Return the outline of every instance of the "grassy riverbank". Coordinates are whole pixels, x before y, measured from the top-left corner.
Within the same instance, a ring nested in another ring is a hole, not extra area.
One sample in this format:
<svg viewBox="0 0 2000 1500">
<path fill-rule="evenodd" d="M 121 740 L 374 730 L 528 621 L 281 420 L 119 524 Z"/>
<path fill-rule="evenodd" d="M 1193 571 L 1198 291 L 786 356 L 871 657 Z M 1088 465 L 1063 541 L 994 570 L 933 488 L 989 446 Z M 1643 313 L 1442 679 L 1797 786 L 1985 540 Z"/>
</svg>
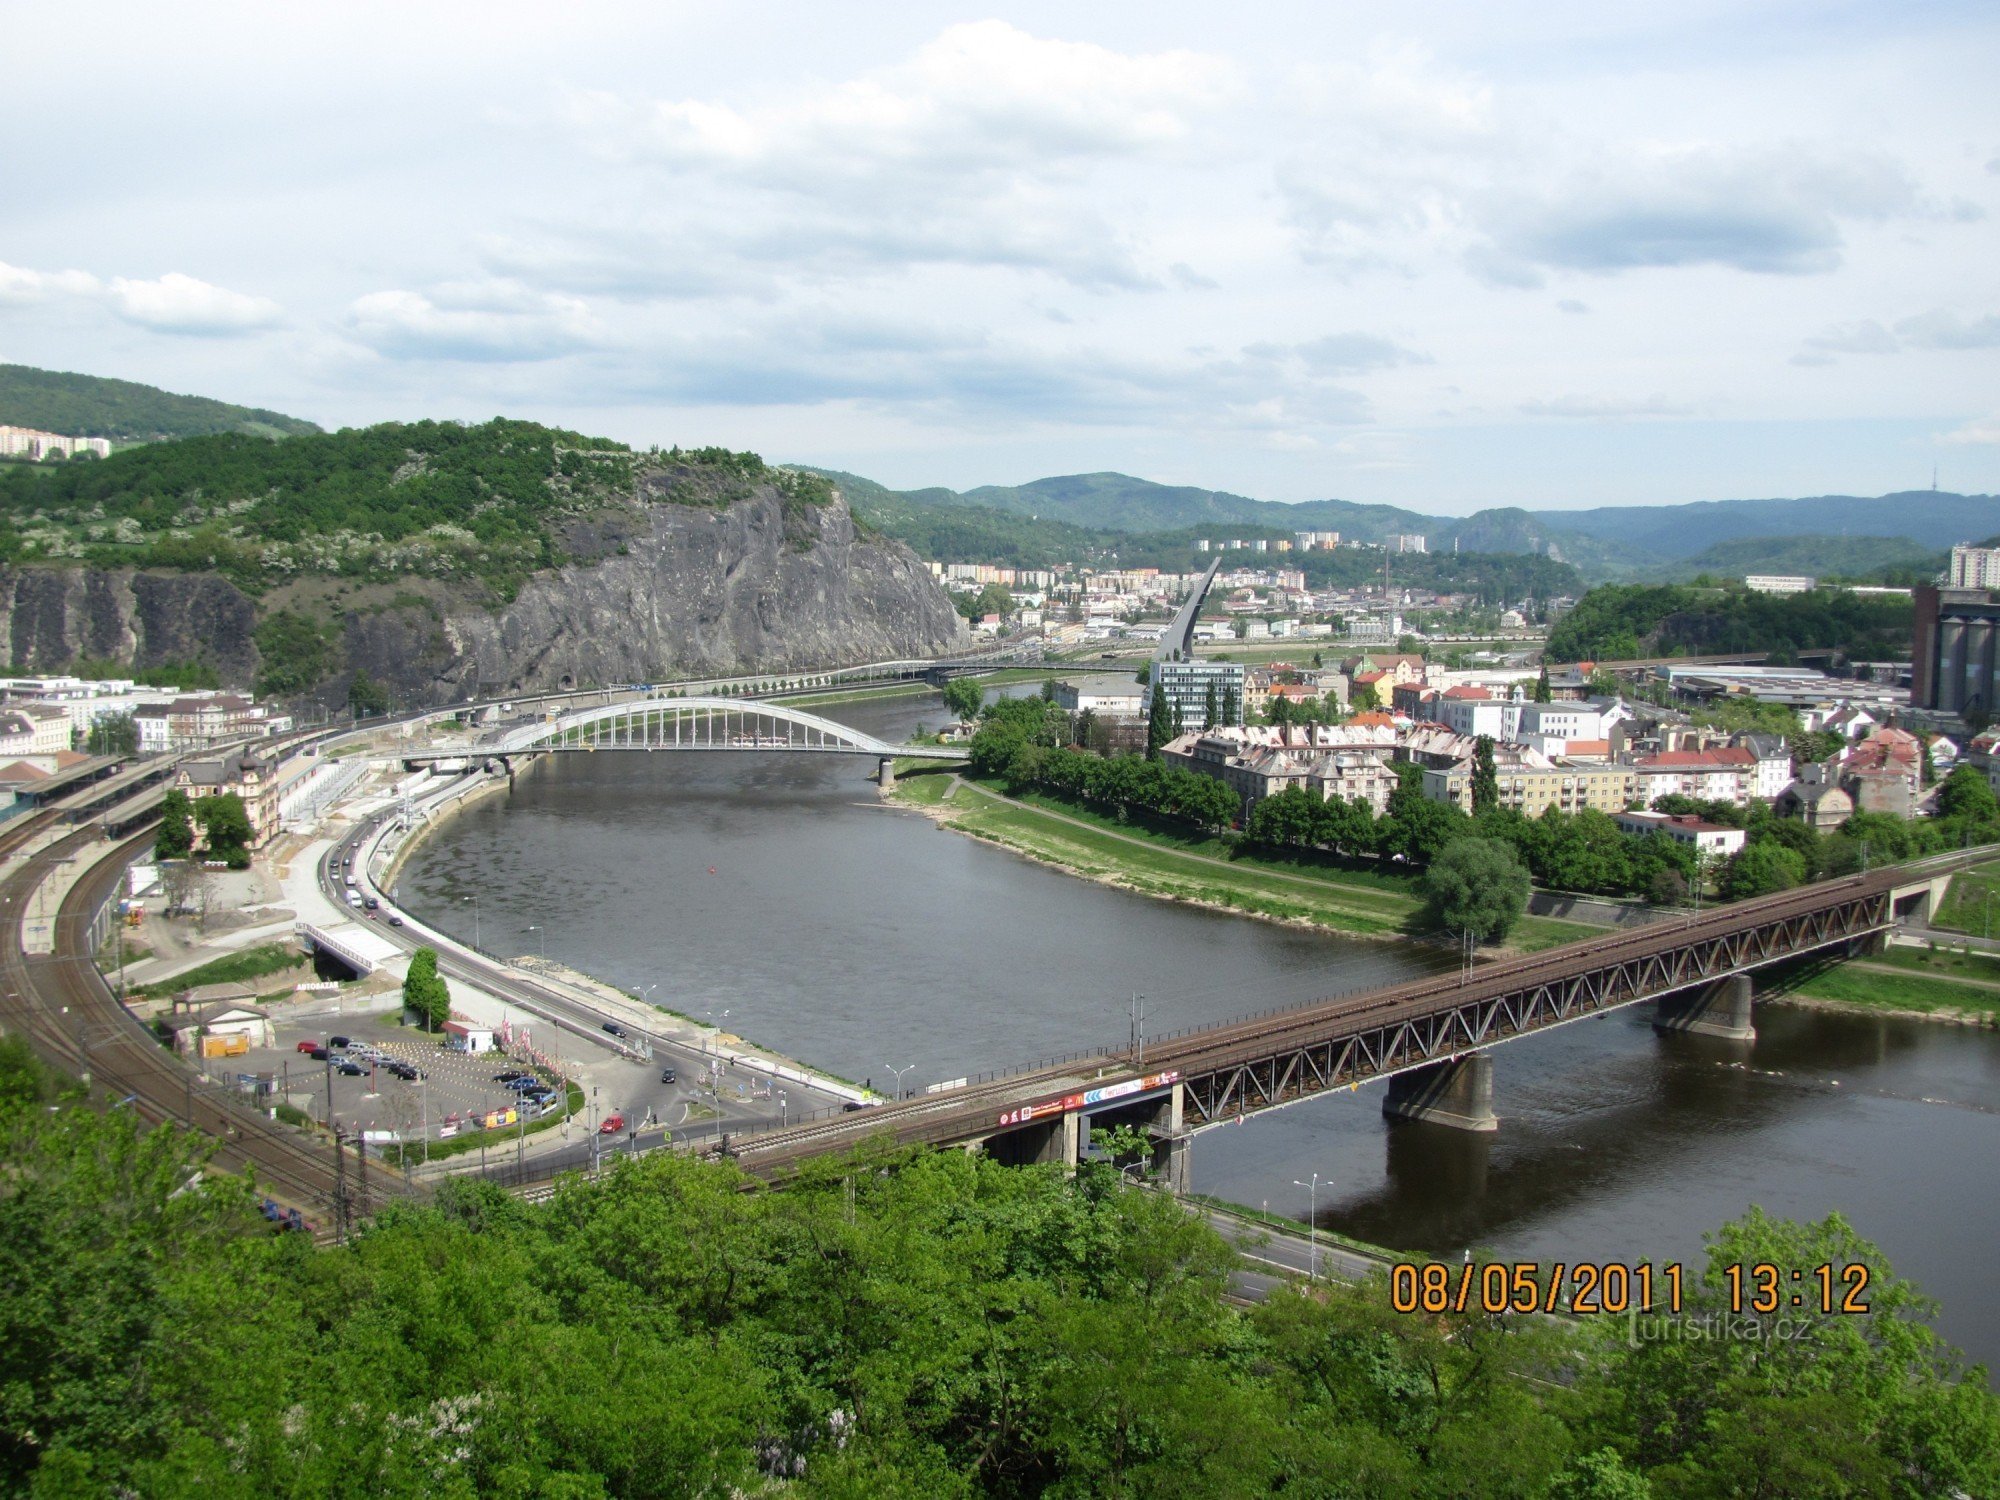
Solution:
<svg viewBox="0 0 2000 1500">
<path fill-rule="evenodd" d="M 1422 904 L 1410 877 L 1322 864 L 1312 865 L 1236 855 L 1225 841 L 1133 823 L 1121 824 L 1100 814 L 1045 798 L 1015 798 L 966 778 L 947 802 L 949 775 L 908 776 L 898 784 L 896 799 L 940 817 L 945 827 L 982 839 L 1086 878 L 1147 895 L 1364 936 L 1390 938 L 1422 935 Z M 1517 927 L 1508 945 L 1516 951 L 1530 951 L 1590 936 L 1601 930 L 1581 924 L 1527 916 Z"/>
<path fill-rule="evenodd" d="M 1936 950 L 1896 947 L 1880 954 L 1852 960 L 1803 982 L 1794 993 L 1806 1000 L 1866 1011 L 1914 1014 L 1949 1020 L 2000 1026 L 2000 960 L 1984 954 L 1966 954 L 1942 948 Z"/>
</svg>

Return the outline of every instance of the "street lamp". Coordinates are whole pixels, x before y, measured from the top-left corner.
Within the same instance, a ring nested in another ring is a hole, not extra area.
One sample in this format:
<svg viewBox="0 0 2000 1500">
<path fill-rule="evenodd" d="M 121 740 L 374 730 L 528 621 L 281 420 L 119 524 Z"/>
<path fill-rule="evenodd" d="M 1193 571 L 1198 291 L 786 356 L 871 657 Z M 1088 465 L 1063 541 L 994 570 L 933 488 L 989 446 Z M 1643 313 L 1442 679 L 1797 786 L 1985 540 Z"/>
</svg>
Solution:
<svg viewBox="0 0 2000 1500">
<path fill-rule="evenodd" d="M 712 1007 L 703 1011 L 704 1016 L 711 1022 L 711 1033 L 719 1033 L 721 1029 L 720 1023 L 728 1018 L 731 1013 L 730 1009 L 725 1008 L 718 1014 Z M 709 1035 L 704 1035 L 702 1042 L 704 1054 L 708 1053 Z"/>
<path fill-rule="evenodd" d="M 642 995 L 646 1004 L 652 1005 L 650 997 L 652 992 L 659 988 L 659 982 L 651 982 L 634 986 Z"/>
<path fill-rule="evenodd" d="M 885 1067 L 896 1076 L 896 1092 L 895 1097 L 899 1102 L 902 1097 L 901 1079 L 904 1074 L 914 1069 L 915 1064 L 906 1065 L 900 1069 L 885 1063 Z"/>
<path fill-rule="evenodd" d="M 470 902 L 474 908 L 475 935 L 474 942 L 475 950 L 481 950 L 478 896 L 474 894 L 462 898 L 463 901 Z"/>
<path fill-rule="evenodd" d="M 538 925 L 530 925 L 527 930 L 538 933 L 538 941 L 541 963 L 546 964 L 546 929 Z"/>
<path fill-rule="evenodd" d="M 1294 1185 L 1309 1188 L 1309 1263 L 1308 1280 L 1317 1280 L 1316 1215 L 1316 1191 L 1322 1180 L 1319 1174 L 1314 1172 L 1310 1183 L 1294 1180 Z"/>
</svg>

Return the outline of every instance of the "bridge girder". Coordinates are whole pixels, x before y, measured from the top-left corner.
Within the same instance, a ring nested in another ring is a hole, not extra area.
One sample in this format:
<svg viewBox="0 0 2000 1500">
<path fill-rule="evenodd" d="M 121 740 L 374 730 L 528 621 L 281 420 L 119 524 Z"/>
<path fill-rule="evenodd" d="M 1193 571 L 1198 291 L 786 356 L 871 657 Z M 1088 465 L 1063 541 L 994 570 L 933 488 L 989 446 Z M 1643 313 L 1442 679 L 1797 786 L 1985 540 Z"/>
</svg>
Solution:
<svg viewBox="0 0 2000 1500">
<path fill-rule="evenodd" d="M 1188 1119 L 1197 1130 L 1252 1112 L 1433 1062 L 1835 946 L 1871 937 L 1891 924 L 1889 895 L 1875 892 L 1820 909 L 1784 916 L 1737 932 L 1697 937 L 1665 951 L 1582 968 L 1569 974 L 1437 1006 L 1417 1014 L 1339 1025 L 1321 1034 L 1244 1049 L 1243 1055 L 1183 1064 Z"/>
</svg>

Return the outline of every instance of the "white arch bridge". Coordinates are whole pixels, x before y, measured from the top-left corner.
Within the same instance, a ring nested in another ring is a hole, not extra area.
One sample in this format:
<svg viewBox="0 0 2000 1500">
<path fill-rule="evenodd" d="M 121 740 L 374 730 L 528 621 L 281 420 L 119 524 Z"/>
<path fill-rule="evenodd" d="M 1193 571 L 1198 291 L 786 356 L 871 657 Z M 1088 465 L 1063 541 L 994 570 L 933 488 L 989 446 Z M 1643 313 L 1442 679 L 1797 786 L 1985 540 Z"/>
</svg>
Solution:
<svg viewBox="0 0 2000 1500">
<path fill-rule="evenodd" d="M 693 696 L 684 698 L 649 699 L 576 710 L 551 719 L 517 726 L 468 750 L 404 757 L 411 763 L 466 758 L 501 758 L 550 752 L 641 751 L 712 751 L 833 753 L 877 757 L 885 784 L 895 757 L 941 761 L 963 761 L 963 749 L 947 746 L 892 744 L 850 726 L 797 708 L 754 700 Z"/>
</svg>

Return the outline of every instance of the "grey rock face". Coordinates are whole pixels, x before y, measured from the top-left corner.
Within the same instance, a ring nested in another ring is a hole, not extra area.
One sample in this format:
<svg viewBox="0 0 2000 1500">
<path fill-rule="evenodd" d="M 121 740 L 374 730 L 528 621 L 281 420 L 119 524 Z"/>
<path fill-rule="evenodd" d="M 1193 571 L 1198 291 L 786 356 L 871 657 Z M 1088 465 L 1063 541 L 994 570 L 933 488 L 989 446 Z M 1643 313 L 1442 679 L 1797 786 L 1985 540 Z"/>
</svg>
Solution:
<svg viewBox="0 0 2000 1500">
<path fill-rule="evenodd" d="M 769 671 L 941 654 L 967 645 L 967 628 L 923 563 L 900 542 L 858 537 L 845 503 L 789 507 L 774 490 L 764 487 L 728 506 L 641 504 L 574 526 L 564 545 L 578 562 L 531 578 L 511 604 L 495 612 L 474 606 L 404 607 L 347 616 L 344 633 L 345 669 L 322 693 L 338 702 L 355 670 L 420 703 L 445 703 L 473 696 L 696 675 Z M 153 663 L 208 660 L 230 681 L 247 684 L 256 674 L 255 603 L 226 580 L 213 576 L 33 568 L 0 572 L 0 636 L 21 668 L 53 672 L 81 655 Z"/>
</svg>

